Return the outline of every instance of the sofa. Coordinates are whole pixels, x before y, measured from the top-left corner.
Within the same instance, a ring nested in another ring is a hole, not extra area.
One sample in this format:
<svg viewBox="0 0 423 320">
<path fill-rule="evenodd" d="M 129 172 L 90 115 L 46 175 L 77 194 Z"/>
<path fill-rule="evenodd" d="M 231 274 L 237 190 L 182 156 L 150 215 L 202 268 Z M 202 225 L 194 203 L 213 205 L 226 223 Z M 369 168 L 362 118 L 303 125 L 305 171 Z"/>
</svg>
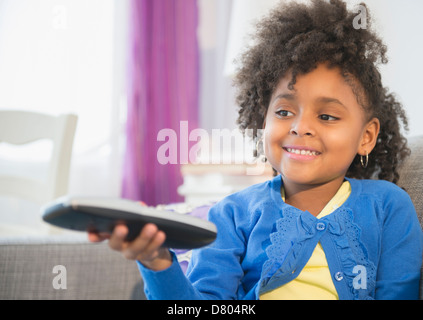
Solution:
<svg viewBox="0 0 423 320">
<path fill-rule="evenodd" d="M 0 300 L 23 299 L 88 300 L 93 299 L 100 300 L 123 299 L 144 300 L 145 296 L 143 292 L 143 283 L 135 263 L 124 259 L 120 254 L 109 249 L 107 243 L 92 244 L 87 241 L 85 234 L 57 235 L 45 237 L 0 237 Z M 409 138 L 409 145 L 412 151 L 411 156 L 403 166 L 401 170 L 400 186 L 406 189 L 415 205 L 421 225 L 423 226 L 423 136 Z M 420 284 L 420 298 L 423 299 L 423 279 Z"/>
</svg>

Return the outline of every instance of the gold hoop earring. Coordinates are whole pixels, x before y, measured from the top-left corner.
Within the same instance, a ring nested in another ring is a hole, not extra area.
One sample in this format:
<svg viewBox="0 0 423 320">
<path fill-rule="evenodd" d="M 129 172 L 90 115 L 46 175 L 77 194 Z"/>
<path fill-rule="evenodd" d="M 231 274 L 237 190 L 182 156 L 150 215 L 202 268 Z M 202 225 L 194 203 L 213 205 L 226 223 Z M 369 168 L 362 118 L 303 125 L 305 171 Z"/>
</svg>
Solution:
<svg viewBox="0 0 423 320">
<path fill-rule="evenodd" d="M 366 152 L 366 156 L 362 156 L 361 154 L 360 159 L 360 160 L 362 168 L 366 169 L 368 166 L 369 159 L 369 155 L 367 151 Z"/>
</svg>

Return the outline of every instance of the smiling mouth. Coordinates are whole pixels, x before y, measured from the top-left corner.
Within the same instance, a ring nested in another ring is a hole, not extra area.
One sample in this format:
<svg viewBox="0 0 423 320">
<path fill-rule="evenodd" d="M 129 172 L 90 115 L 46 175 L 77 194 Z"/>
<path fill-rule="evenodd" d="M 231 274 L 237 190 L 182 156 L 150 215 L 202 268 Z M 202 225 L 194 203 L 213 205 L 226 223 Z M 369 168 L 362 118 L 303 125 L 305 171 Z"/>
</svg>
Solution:
<svg viewBox="0 0 423 320">
<path fill-rule="evenodd" d="M 312 150 L 303 149 L 287 148 L 282 148 L 289 153 L 297 155 L 310 156 L 317 156 L 321 154 L 320 152 Z"/>
</svg>

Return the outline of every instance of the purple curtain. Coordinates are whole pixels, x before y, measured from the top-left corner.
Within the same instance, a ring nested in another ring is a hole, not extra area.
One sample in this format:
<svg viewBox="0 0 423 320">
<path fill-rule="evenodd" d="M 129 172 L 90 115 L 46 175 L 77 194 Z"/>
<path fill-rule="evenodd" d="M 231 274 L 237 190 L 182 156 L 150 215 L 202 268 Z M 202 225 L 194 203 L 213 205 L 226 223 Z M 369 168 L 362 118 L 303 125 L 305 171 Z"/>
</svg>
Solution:
<svg viewBox="0 0 423 320">
<path fill-rule="evenodd" d="M 145 201 L 148 205 L 154 205 L 182 201 L 176 190 L 183 183 L 180 171 L 180 150 L 178 145 L 173 146 L 178 153 L 178 163 L 162 165 L 158 162 L 157 153 L 164 141 L 157 141 L 158 133 L 164 129 L 172 129 L 178 136 L 178 144 L 180 143 L 179 134 L 181 121 L 188 121 L 189 131 L 198 127 L 199 57 L 197 37 L 198 15 L 197 0 L 131 0 L 131 53 L 129 71 L 129 89 L 127 131 L 127 146 L 123 174 L 122 196 L 128 199 Z"/>
</svg>

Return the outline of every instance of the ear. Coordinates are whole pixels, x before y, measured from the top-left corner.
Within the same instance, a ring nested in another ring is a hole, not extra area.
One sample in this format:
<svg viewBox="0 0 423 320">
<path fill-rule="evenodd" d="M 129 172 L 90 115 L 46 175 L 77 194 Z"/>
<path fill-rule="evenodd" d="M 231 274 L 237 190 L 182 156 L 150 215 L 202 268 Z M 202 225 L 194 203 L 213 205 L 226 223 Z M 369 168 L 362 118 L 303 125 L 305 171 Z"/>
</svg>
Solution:
<svg viewBox="0 0 423 320">
<path fill-rule="evenodd" d="M 365 156 L 371 153 L 374 148 L 376 144 L 380 129 L 380 124 L 379 119 L 375 118 L 373 118 L 365 125 L 359 147 L 358 152 L 359 155 Z"/>
</svg>

